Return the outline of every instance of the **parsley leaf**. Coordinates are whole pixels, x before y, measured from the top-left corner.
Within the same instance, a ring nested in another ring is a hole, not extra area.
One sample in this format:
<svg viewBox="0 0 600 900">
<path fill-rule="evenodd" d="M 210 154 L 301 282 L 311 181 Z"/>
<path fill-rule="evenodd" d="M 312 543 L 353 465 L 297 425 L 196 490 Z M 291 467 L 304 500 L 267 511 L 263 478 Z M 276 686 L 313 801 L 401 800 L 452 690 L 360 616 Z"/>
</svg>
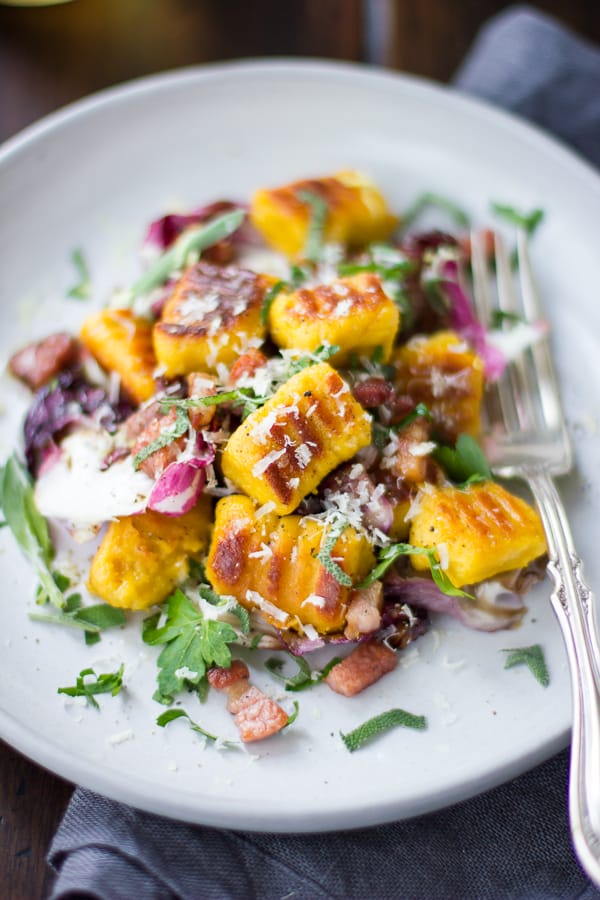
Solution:
<svg viewBox="0 0 600 900">
<path fill-rule="evenodd" d="M 167 446 L 177 439 L 183 436 L 190 429 L 190 421 L 187 409 L 178 406 L 176 409 L 176 420 L 165 426 L 158 437 L 136 453 L 132 460 L 134 469 L 137 470 L 143 461 L 155 452 Z"/>
<path fill-rule="evenodd" d="M 90 705 L 99 709 L 99 705 L 95 699 L 94 695 L 102 693 L 109 693 L 115 697 L 121 690 L 123 686 L 122 678 L 124 669 L 124 664 L 122 664 L 116 673 L 108 673 L 97 675 L 92 668 L 87 668 L 81 671 L 76 681 L 76 685 L 71 687 L 58 688 L 58 693 L 74 697 L 79 696 L 84 696 Z M 85 680 L 90 677 L 94 677 L 95 681 Z"/>
<path fill-rule="evenodd" d="M 54 605 L 62 609 L 65 603 L 64 596 L 55 581 L 50 566 L 53 555 L 53 550 L 47 523 L 35 506 L 33 487 L 27 470 L 13 452 L 3 467 L 0 493 L 5 520 L 17 542 L 34 567 L 44 592 Z"/>
<path fill-rule="evenodd" d="M 545 214 L 543 209 L 537 208 L 528 213 L 522 212 L 511 206 L 493 202 L 491 205 L 492 211 L 499 217 L 518 228 L 522 228 L 530 237 L 532 235 L 543 220 Z"/>
<path fill-rule="evenodd" d="M 462 228 L 468 228 L 470 224 L 470 219 L 467 213 L 460 207 L 451 200 L 435 192 L 425 192 L 418 196 L 414 202 L 404 213 L 401 217 L 401 226 L 402 230 L 409 228 L 422 213 L 427 209 L 431 207 L 440 209 L 447 213 L 455 224 Z"/>
<path fill-rule="evenodd" d="M 89 270 L 81 248 L 76 248 L 71 255 L 71 261 L 76 271 L 79 280 L 75 285 L 68 290 L 67 297 L 75 299 L 85 299 L 89 298 L 91 291 L 91 284 Z"/>
<path fill-rule="evenodd" d="M 164 727 L 171 722 L 179 718 L 184 718 L 188 721 L 190 729 L 204 737 L 210 741 L 217 741 L 218 737 L 208 732 L 197 723 L 193 721 L 187 712 L 181 708 L 171 709 L 166 710 L 157 717 L 156 722 L 160 727 Z M 227 745 L 233 744 L 234 742 L 227 741 L 222 744 Z"/>
<path fill-rule="evenodd" d="M 228 644 L 237 641 L 237 634 L 230 624 L 214 619 L 207 619 L 181 590 L 177 589 L 166 601 L 166 621 L 163 627 L 157 628 L 159 615 L 154 615 L 145 621 L 142 634 L 144 642 L 151 645 L 161 644 L 165 645 L 158 658 L 158 690 L 154 696 L 157 701 L 166 704 L 172 702 L 173 696 L 181 691 L 186 685 L 196 687 L 202 682 L 209 667 L 214 665 L 227 668 L 231 663 L 231 654 Z"/>
<path fill-rule="evenodd" d="M 345 734 L 339 732 L 346 747 L 350 752 L 354 752 L 364 744 L 378 735 L 395 727 L 401 726 L 421 730 L 426 728 L 427 722 L 424 716 L 415 715 L 397 707 L 380 714 L 368 720 L 350 732 Z"/>
<path fill-rule="evenodd" d="M 148 293 L 165 282 L 172 273 L 182 268 L 187 264 L 190 254 L 199 252 L 210 247 L 229 236 L 239 228 L 243 221 L 245 214 L 243 210 L 239 209 L 220 215 L 207 223 L 185 229 L 174 242 L 133 285 L 129 293 L 131 299 Z"/>
<path fill-rule="evenodd" d="M 310 688 L 324 680 L 334 666 L 341 662 L 340 658 L 336 657 L 329 661 L 322 670 L 311 670 L 310 666 L 304 658 L 288 653 L 288 657 L 296 663 L 298 667 L 298 671 L 292 676 L 287 676 L 281 673 L 282 668 L 284 663 L 282 659 L 276 658 L 270 658 L 266 661 L 265 666 L 271 675 L 283 683 L 287 691 L 297 692 Z"/>
<path fill-rule="evenodd" d="M 549 683 L 549 675 L 543 652 L 541 646 L 536 644 L 532 646 L 519 648 L 507 649 L 500 651 L 509 654 L 506 659 L 504 668 L 508 669 L 518 665 L 527 665 L 534 676 L 542 686 L 547 687 Z"/>
<path fill-rule="evenodd" d="M 361 588 L 368 587 L 384 575 L 394 562 L 402 556 L 419 555 L 424 555 L 428 557 L 432 578 L 434 582 L 441 591 L 449 596 L 464 597 L 473 599 L 471 595 L 454 586 L 446 573 L 441 567 L 434 548 L 417 547 L 406 543 L 399 543 L 386 546 L 380 553 L 378 565 L 372 571 L 357 587 Z"/>
<path fill-rule="evenodd" d="M 493 476 L 486 458 L 480 446 L 470 435 L 461 434 L 458 438 L 454 449 L 447 446 L 438 446 L 433 453 L 434 457 L 444 468 L 451 479 L 458 484 L 470 483 L 476 480 L 491 480 Z"/>
<path fill-rule="evenodd" d="M 309 205 L 310 213 L 306 242 L 304 250 L 304 254 L 306 259 L 311 262 L 318 263 L 322 256 L 325 226 L 328 212 L 328 206 L 326 202 L 320 195 L 308 190 L 301 190 L 296 193 L 299 200 Z"/>
</svg>

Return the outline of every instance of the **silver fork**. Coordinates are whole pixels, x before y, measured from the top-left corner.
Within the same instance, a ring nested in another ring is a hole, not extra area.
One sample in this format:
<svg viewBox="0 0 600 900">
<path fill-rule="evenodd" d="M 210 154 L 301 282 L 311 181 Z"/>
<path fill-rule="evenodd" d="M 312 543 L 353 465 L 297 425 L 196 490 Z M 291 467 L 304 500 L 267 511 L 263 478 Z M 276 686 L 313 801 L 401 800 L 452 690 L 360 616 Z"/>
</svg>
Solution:
<svg viewBox="0 0 600 900">
<path fill-rule="evenodd" d="M 596 629 L 593 594 L 583 581 L 581 561 L 577 555 L 563 505 L 552 478 L 567 473 L 572 465 L 571 447 L 561 408 L 558 386 L 547 338 L 543 338 L 521 354 L 489 390 L 485 408 L 486 449 L 493 471 L 500 477 L 521 479 L 529 484 L 545 528 L 549 557 L 548 570 L 553 582 L 551 601 L 564 638 L 570 667 L 573 716 L 569 792 L 569 812 L 573 845 L 582 867 L 596 885 L 600 887 L 600 647 Z M 494 308 L 521 316 L 530 323 L 540 320 L 542 311 L 529 257 L 527 237 L 523 231 L 518 234 L 518 262 L 520 290 L 515 292 L 512 271 L 502 238 L 495 234 L 496 289 L 493 293 L 482 233 L 474 232 L 471 237 L 474 300 L 478 317 L 486 325 Z"/>
</svg>

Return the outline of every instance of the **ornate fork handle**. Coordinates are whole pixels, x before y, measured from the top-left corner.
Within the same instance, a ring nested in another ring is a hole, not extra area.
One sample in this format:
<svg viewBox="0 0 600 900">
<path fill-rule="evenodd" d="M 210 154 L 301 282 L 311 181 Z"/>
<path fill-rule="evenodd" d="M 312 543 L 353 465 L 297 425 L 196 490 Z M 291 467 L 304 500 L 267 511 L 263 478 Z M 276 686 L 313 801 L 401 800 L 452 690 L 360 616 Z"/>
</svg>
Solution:
<svg viewBox="0 0 600 900">
<path fill-rule="evenodd" d="M 600 886 L 600 653 L 594 618 L 594 596 L 582 580 L 581 563 L 575 552 L 571 534 L 562 503 L 551 478 L 546 472 L 525 472 L 536 501 L 545 527 L 550 559 L 548 569 L 554 583 L 551 601 L 559 622 L 566 646 L 571 676 L 573 711 L 573 725 L 571 751 L 571 773 L 569 791 L 569 809 L 574 847 L 581 864 L 593 881 Z"/>
</svg>

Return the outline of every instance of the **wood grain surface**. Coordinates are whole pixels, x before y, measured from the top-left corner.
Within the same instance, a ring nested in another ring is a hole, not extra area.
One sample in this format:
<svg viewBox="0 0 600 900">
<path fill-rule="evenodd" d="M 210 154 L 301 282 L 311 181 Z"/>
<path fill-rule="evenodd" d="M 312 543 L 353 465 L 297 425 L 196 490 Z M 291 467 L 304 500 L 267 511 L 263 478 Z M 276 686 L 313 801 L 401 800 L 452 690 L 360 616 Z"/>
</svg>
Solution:
<svg viewBox="0 0 600 900">
<path fill-rule="evenodd" d="M 198 63 L 241 57 L 296 55 L 370 61 L 442 81 L 452 76 L 482 23 L 509 4 L 496 0 L 373 0 L 363 3 L 358 0 L 153 0 L 80 0 L 62 5 L 28 9 L 2 5 L 0 0 L 0 141 L 53 109 L 107 86 L 150 73 Z M 73 788 L 19 755 L 0 741 L 0 897 L 4 900 L 25 900 L 46 896 L 52 880 L 44 856 Z M 591 40 L 600 43 L 600 3 L 587 0 L 545 0 L 536 4 Z"/>
</svg>

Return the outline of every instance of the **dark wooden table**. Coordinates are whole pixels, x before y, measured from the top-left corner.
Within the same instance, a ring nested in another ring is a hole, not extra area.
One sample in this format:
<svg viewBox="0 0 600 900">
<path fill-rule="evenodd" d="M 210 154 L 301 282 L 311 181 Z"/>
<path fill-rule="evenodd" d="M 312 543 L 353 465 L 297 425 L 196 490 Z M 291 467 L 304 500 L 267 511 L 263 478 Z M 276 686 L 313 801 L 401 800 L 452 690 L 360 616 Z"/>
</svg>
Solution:
<svg viewBox="0 0 600 900">
<path fill-rule="evenodd" d="M 286 3 L 276 0 L 201 0 L 79 0 L 59 6 L 30 9 L 2 6 L 0 1 L 0 141 L 50 111 L 91 92 L 134 77 L 181 66 L 229 58 L 272 55 L 296 55 L 372 61 L 444 82 L 451 77 L 483 21 L 509 4 L 497 0 L 464 0 L 459 4 L 440 0 L 297 0 Z M 0 741 L 0 896 L 6 900 L 28 900 L 46 895 L 53 878 L 44 860 L 47 848 L 70 797 L 73 786 L 43 770 Z M 600 5 L 589 0 L 545 0 L 537 4 L 592 40 L 600 42 Z"/>
</svg>

